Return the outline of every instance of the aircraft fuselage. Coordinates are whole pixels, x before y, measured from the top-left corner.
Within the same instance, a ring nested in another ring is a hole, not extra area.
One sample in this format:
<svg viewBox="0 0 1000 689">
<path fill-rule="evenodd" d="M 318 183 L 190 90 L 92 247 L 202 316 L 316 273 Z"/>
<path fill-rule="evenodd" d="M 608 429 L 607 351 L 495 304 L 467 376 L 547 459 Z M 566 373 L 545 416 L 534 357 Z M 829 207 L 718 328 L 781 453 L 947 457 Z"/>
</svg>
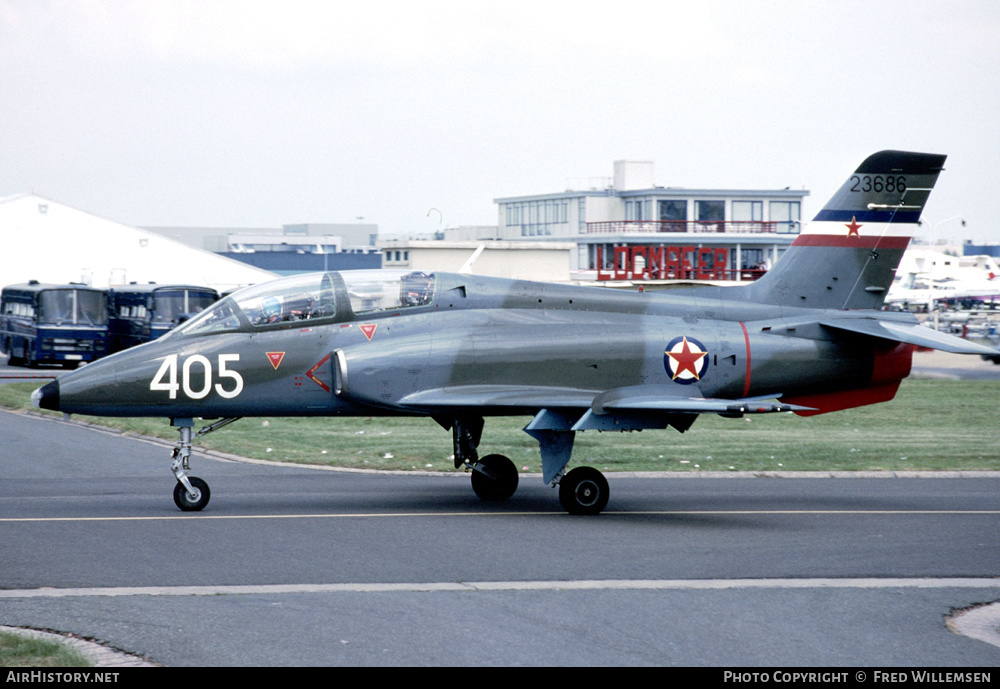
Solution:
<svg viewBox="0 0 1000 689">
<path fill-rule="evenodd" d="M 616 388 L 653 385 L 686 396 L 729 398 L 826 393 L 866 387 L 874 379 L 876 360 L 893 360 L 892 378 L 908 374 L 908 353 L 875 346 L 870 338 L 834 339 L 817 324 L 823 311 L 753 304 L 697 294 L 712 288 L 641 292 L 557 285 L 453 274 L 438 274 L 434 300 L 426 304 L 324 318 L 305 318 L 263 325 L 241 325 L 229 331 L 182 332 L 101 360 L 58 381 L 58 409 L 65 412 L 117 416 L 210 417 L 368 415 L 372 413 L 423 414 L 448 411 L 445 392 L 437 410 L 406 402 L 424 390 L 443 390 L 455 394 L 495 388 L 549 388 L 563 391 L 561 406 L 587 407 L 596 394 Z M 553 405 L 528 401 L 523 405 L 482 406 L 482 415 L 531 414 Z"/>
<path fill-rule="evenodd" d="M 421 415 L 452 431 L 455 465 L 471 469 L 473 490 L 485 500 L 504 501 L 516 491 L 519 472 L 508 457 L 477 454 L 485 416 L 531 415 L 524 430 L 539 442 L 544 483 L 559 486 L 560 503 L 572 514 L 598 514 L 608 502 L 608 483 L 598 470 L 582 466 L 564 474 L 578 430 L 688 429 L 702 412 L 733 416 L 791 411 L 806 415 L 888 401 L 909 372 L 914 345 L 970 354 L 1000 355 L 996 350 L 919 326 L 914 315 L 880 311 L 897 265 L 946 159 L 944 155 L 885 150 L 867 157 L 762 279 L 744 286 L 678 288 L 657 292 L 639 292 L 421 271 L 350 271 L 294 276 L 236 291 L 159 340 L 93 363 L 37 390 L 32 399 L 40 408 L 108 416 L 164 416 L 181 429 L 181 440 L 174 454 L 175 502 L 183 510 L 201 510 L 209 500 L 208 484 L 187 474 L 195 417 L 224 419 L 199 433 L 244 416 Z"/>
</svg>

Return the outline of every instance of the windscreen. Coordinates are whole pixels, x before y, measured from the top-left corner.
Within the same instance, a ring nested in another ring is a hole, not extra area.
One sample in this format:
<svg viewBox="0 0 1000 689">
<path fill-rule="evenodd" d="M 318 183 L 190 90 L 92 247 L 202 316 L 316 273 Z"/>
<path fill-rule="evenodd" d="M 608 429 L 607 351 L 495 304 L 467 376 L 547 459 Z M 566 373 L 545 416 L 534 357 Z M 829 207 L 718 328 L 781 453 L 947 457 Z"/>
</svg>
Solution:
<svg viewBox="0 0 1000 689">
<path fill-rule="evenodd" d="M 214 292 L 209 293 L 195 290 L 163 290 L 155 292 L 154 298 L 153 321 L 159 323 L 172 323 L 178 321 L 181 315 L 199 313 L 216 301 L 216 296 Z"/>
<path fill-rule="evenodd" d="M 208 308 L 176 331 L 186 334 L 238 329 L 242 327 L 252 328 L 323 319 L 330 321 L 349 319 L 356 315 L 427 305 L 433 301 L 435 281 L 433 274 L 418 272 L 360 270 L 354 271 L 315 273 L 293 276 L 245 288 Z"/>
<path fill-rule="evenodd" d="M 108 323 L 107 296 L 101 292 L 89 290 L 67 289 L 43 290 L 39 295 L 39 310 L 38 315 L 40 323 L 60 325 L 102 326 Z"/>
</svg>

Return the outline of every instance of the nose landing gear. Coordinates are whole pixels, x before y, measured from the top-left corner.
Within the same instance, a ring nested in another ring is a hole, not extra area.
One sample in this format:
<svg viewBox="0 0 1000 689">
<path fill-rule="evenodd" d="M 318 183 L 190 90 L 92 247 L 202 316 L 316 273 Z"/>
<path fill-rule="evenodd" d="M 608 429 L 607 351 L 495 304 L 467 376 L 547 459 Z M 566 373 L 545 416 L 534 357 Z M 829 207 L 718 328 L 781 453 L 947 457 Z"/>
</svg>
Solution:
<svg viewBox="0 0 1000 689">
<path fill-rule="evenodd" d="M 177 480 L 173 493 L 174 502 L 181 511 L 200 511 L 208 504 L 211 494 L 207 482 L 198 477 L 189 477 L 186 472 L 190 470 L 189 463 L 193 437 L 200 437 L 231 423 L 240 417 L 223 419 L 203 428 L 195 434 L 192 433 L 194 419 L 171 419 L 171 425 L 180 428 L 180 440 L 172 452 L 172 460 L 171 469 Z"/>
</svg>

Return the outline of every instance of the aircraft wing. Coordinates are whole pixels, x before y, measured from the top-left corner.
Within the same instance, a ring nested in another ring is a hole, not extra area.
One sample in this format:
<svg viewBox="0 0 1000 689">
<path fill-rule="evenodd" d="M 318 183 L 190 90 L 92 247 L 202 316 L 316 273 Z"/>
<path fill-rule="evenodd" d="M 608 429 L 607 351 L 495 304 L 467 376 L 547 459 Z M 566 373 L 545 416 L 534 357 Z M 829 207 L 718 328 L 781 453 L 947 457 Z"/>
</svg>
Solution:
<svg viewBox="0 0 1000 689">
<path fill-rule="evenodd" d="M 709 398 L 696 396 L 682 397 L 670 394 L 669 389 L 653 385 L 629 387 L 600 391 L 540 386 L 470 385 L 429 389 L 411 393 L 398 401 L 401 406 L 417 409 L 444 409 L 478 407 L 565 410 L 587 410 L 597 417 L 611 415 L 619 418 L 637 414 L 647 417 L 650 413 L 685 414 L 714 413 L 736 415 L 748 413 L 769 413 L 785 411 L 806 411 L 812 408 L 774 401 L 776 396 L 733 399 Z"/>
<path fill-rule="evenodd" d="M 775 395 L 734 399 L 672 396 L 658 386 L 638 386 L 615 389 L 603 393 L 594 399 L 592 407 L 596 414 L 613 413 L 658 411 L 677 413 L 714 413 L 736 415 L 751 413 L 769 413 L 789 411 L 807 411 L 812 408 L 778 402 Z"/>
<path fill-rule="evenodd" d="M 902 323 L 883 320 L 867 319 L 846 319 L 821 320 L 820 325 L 828 329 L 846 331 L 953 353 L 992 355 L 1000 354 L 998 350 L 951 335 L 939 332 L 917 323 Z"/>
</svg>

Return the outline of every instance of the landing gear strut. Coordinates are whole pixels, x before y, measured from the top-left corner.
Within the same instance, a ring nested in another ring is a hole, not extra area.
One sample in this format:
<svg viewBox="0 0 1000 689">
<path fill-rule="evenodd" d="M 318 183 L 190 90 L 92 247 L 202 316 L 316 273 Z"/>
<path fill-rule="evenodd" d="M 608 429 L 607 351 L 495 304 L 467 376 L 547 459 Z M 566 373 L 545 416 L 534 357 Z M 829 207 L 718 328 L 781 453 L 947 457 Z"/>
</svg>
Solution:
<svg viewBox="0 0 1000 689">
<path fill-rule="evenodd" d="M 485 421 L 480 416 L 457 419 L 435 419 L 443 426 L 453 431 L 455 469 L 465 466 L 472 470 L 471 481 L 474 492 L 484 501 L 495 502 L 503 502 L 510 498 L 515 492 L 518 486 L 519 479 L 516 467 L 512 461 L 504 455 L 496 454 L 488 455 L 480 459 L 477 451 Z"/>
<path fill-rule="evenodd" d="M 196 435 L 192 433 L 194 419 L 171 419 L 171 425 L 179 428 L 181 437 L 177 445 L 172 452 L 172 462 L 171 469 L 177 480 L 173 493 L 174 503 L 183 511 L 200 511 L 208 504 L 210 497 L 210 490 L 207 482 L 198 477 L 189 477 L 186 472 L 190 470 L 189 463 L 193 437 L 200 437 L 238 420 L 238 417 L 224 419 L 201 429 Z"/>
</svg>

